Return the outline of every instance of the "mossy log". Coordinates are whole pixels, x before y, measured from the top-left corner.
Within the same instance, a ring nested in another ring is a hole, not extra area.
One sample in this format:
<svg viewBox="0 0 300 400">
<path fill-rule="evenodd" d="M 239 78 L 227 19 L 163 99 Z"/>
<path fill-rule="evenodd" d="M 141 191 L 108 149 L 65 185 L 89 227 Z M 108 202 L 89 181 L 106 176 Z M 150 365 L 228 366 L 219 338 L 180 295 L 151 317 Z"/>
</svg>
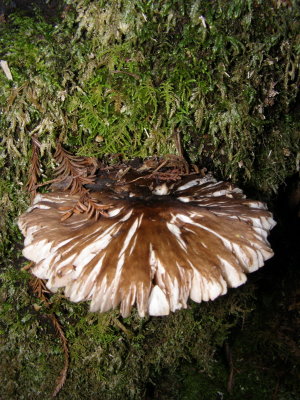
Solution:
<svg viewBox="0 0 300 400">
<path fill-rule="evenodd" d="M 43 10 L 28 14 L 20 12 L 0 17 L 0 58 L 7 63 L 12 79 L 0 67 L 0 259 L 1 263 L 0 314 L 0 363 L 1 399 L 49 399 L 64 362 L 63 348 L 49 318 L 49 314 L 55 314 L 67 338 L 71 361 L 66 382 L 57 397 L 63 399 L 199 399 L 226 398 L 232 388 L 231 398 L 290 399 L 299 396 L 296 371 L 299 366 L 296 339 L 287 329 L 298 322 L 294 272 L 280 273 L 277 281 L 269 267 L 255 275 L 248 284 L 211 303 L 195 305 L 164 318 L 139 318 L 135 312 L 127 319 L 121 319 L 117 311 L 101 314 L 89 314 L 87 304 L 71 304 L 58 293 L 50 297 L 48 307 L 32 293 L 29 273 L 20 269 L 25 262 L 21 255 L 22 239 L 15 220 L 29 205 L 29 196 L 25 189 L 30 165 L 32 136 L 40 140 L 43 167 L 41 179 L 49 179 L 54 162 L 51 155 L 58 140 L 77 155 L 109 158 L 114 152 L 126 159 L 179 153 L 177 138 L 181 138 L 182 152 L 190 162 L 212 170 L 217 178 L 230 180 L 261 199 L 271 199 L 285 179 L 299 170 L 299 116 L 300 8 L 297 0 L 217 0 L 213 1 L 129 0 L 66 0 L 54 21 Z M 275 266 L 286 262 L 286 271 L 292 271 L 297 261 L 291 254 L 286 258 L 281 247 Z M 225 341 L 233 353 L 236 385 L 228 387 L 232 369 L 230 354 L 222 351 Z M 280 246 L 291 232 L 286 228 L 275 235 L 275 245 Z M 285 242 L 285 250 L 296 249 L 296 245 Z M 288 380 L 283 372 L 285 366 L 291 371 Z M 261 354 L 262 342 L 268 361 Z"/>
</svg>

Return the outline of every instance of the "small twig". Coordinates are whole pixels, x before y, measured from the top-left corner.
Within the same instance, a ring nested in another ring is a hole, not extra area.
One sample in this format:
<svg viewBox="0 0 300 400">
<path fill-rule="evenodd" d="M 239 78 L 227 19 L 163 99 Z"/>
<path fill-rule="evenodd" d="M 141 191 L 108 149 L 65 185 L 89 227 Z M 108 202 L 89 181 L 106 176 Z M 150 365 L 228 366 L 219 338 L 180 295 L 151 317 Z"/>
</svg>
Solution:
<svg viewBox="0 0 300 400">
<path fill-rule="evenodd" d="M 183 151 L 181 139 L 179 130 L 177 129 L 174 134 L 175 144 L 176 150 L 177 148 L 178 155 L 183 158 L 184 158 L 183 153 Z"/>
<path fill-rule="evenodd" d="M 129 167 L 125 168 L 125 170 L 121 170 L 118 172 L 116 176 L 118 180 L 122 179 L 131 169 L 130 165 Z"/>
<path fill-rule="evenodd" d="M 227 390 L 230 395 L 232 392 L 234 381 L 233 383 L 234 373 L 234 368 L 233 363 L 232 352 L 227 341 L 225 341 L 224 346 L 226 357 L 227 362 L 229 367 L 229 372 L 227 384 Z"/>
<path fill-rule="evenodd" d="M 168 163 L 168 160 L 164 160 L 163 162 L 159 164 L 159 165 L 151 174 L 151 175 L 156 173 L 157 172 Z"/>
<path fill-rule="evenodd" d="M 279 382 L 277 382 L 274 390 L 272 394 L 272 400 L 276 400 L 278 398 L 278 394 L 280 386 Z"/>
<path fill-rule="evenodd" d="M 133 333 L 124 326 L 117 318 L 113 317 L 112 319 L 116 326 L 119 328 L 126 334 L 128 338 L 132 338 L 133 337 Z"/>
</svg>

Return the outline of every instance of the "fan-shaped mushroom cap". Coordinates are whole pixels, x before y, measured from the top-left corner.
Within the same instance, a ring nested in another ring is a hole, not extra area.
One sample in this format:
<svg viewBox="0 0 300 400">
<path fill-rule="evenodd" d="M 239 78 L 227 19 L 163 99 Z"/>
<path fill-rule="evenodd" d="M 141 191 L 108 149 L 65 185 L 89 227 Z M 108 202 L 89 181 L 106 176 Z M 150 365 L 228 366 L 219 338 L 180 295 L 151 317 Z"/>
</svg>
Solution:
<svg viewBox="0 0 300 400">
<path fill-rule="evenodd" d="M 78 213 L 65 220 L 61 221 L 66 209 L 75 206 L 81 196 L 63 192 L 36 195 L 32 206 L 19 219 L 19 226 L 25 237 L 24 256 L 36 263 L 32 271 L 38 277 L 47 280 L 47 286 L 52 292 L 64 286 L 66 296 L 73 302 L 91 300 L 91 310 L 103 312 L 119 306 L 122 316 L 128 316 L 135 303 L 140 316 L 147 314 L 161 316 L 182 308 L 186 308 L 189 297 L 196 302 L 212 300 L 226 293 L 228 287 L 236 287 L 246 282 L 246 273 L 257 271 L 273 253 L 267 240 L 268 233 L 275 224 L 271 214 L 262 202 L 246 199 L 241 190 L 226 182 L 218 182 L 211 176 L 189 175 L 176 182 L 159 182 L 152 180 L 126 178 L 122 182 L 109 178 L 101 184 L 93 186 L 92 199 L 98 203 L 110 206 L 106 215 L 96 220 L 90 219 L 86 213 Z"/>
</svg>

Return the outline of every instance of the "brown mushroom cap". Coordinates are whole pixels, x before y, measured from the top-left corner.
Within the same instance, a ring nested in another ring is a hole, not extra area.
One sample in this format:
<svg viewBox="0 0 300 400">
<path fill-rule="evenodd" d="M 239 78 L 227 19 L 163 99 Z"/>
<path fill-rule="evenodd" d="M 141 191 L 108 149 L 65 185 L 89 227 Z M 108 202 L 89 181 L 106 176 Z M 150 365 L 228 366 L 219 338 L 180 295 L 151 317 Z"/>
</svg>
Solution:
<svg viewBox="0 0 300 400">
<path fill-rule="evenodd" d="M 260 268 L 273 254 L 266 237 L 275 222 L 263 203 L 245 198 L 241 190 L 226 182 L 218 182 L 211 176 L 189 175 L 176 182 L 139 179 L 133 179 L 129 174 L 121 183 L 115 179 L 108 179 L 91 193 L 92 200 L 100 204 L 108 205 L 107 215 L 95 220 L 88 217 L 87 213 L 81 212 L 61 221 L 65 209 L 74 207 L 81 196 L 67 192 L 57 192 L 36 195 L 32 206 L 18 219 L 19 226 L 25 238 L 24 256 L 36 264 L 32 270 L 37 277 L 47 280 L 47 287 L 53 292 L 64 286 L 66 296 L 75 302 L 91 300 L 91 311 L 107 311 L 120 305 L 121 314 L 127 317 L 135 303 L 140 317 L 146 314 L 161 316 L 182 308 L 186 308 L 189 297 L 196 302 L 212 300 L 227 292 L 227 287 L 236 287 L 246 282 L 246 274 Z"/>
</svg>

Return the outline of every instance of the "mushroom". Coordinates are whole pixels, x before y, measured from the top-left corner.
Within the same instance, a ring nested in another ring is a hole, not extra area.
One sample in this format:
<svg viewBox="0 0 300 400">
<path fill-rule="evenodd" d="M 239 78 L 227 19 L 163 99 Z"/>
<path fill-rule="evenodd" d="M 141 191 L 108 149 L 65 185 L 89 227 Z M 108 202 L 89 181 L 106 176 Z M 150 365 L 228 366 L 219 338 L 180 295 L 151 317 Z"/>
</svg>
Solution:
<svg viewBox="0 0 300 400">
<path fill-rule="evenodd" d="M 45 194 L 36 194 L 32 206 L 17 220 L 25 239 L 23 255 L 36 264 L 32 269 L 33 274 L 47 281 L 47 286 L 52 293 L 64 287 L 64 294 L 73 302 L 91 300 L 90 311 L 104 312 L 119 306 L 123 317 L 128 316 L 135 304 L 141 317 L 147 315 L 162 316 L 186 307 L 189 298 L 198 303 L 211 300 L 226 293 L 228 287 L 237 287 L 246 282 L 246 274 L 257 270 L 273 255 L 267 237 L 275 222 L 263 202 L 247 199 L 240 189 L 227 182 L 218 182 L 211 174 L 185 174 L 173 180 L 164 175 L 164 179 L 129 167 L 123 174 L 116 168 L 102 174 L 95 183 L 85 186 L 89 191 L 90 201 L 100 209 L 100 214 L 89 213 L 87 204 L 82 201 L 81 194 L 58 190 Z"/>
</svg>

